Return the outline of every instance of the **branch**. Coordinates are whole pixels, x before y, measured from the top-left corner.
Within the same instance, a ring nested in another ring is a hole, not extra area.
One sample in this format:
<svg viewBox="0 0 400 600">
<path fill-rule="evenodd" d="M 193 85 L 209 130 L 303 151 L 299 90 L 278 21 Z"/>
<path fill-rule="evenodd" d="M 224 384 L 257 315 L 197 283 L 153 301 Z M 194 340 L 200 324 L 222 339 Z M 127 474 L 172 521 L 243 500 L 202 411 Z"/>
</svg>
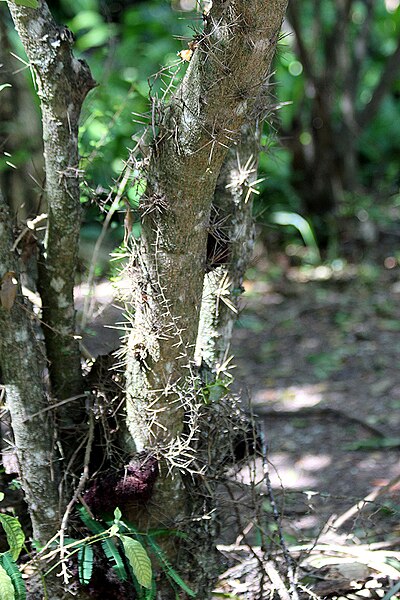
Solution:
<svg viewBox="0 0 400 600">
<path fill-rule="evenodd" d="M 313 60 L 312 58 L 312 54 L 308 49 L 304 41 L 304 35 L 301 26 L 297 0 L 292 0 L 289 4 L 287 13 L 289 22 L 293 30 L 300 60 L 303 66 L 305 74 L 316 88 L 317 86 L 318 75 L 314 68 Z"/>
<path fill-rule="evenodd" d="M 75 336 L 75 316 L 73 294 L 80 224 L 78 133 L 78 124 L 81 107 L 86 95 L 95 85 L 87 65 L 82 61 L 75 59 L 71 51 L 73 37 L 68 29 L 57 25 L 53 19 L 45 1 L 40 0 L 38 9 L 23 8 L 8 0 L 8 5 L 16 28 L 30 62 L 41 104 L 43 129 L 48 219 L 44 253 L 39 268 L 39 285 L 43 307 L 43 319 L 48 326 L 44 330 L 48 357 L 50 364 L 50 375 L 54 393 L 62 399 L 81 393 L 82 381 L 80 367 L 80 354 L 78 342 Z"/>
<path fill-rule="evenodd" d="M 361 27 L 359 33 L 354 42 L 353 47 L 353 56 L 352 65 L 347 77 L 347 86 L 350 88 L 354 104 L 356 98 L 358 86 L 360 81 L 362 66 L 368 53 L 368 45 L 374 13 L 375 0 L 365 0 L 366 10 L 366 15 Z"/>
<path fill-rule="evenodd" d="M 4 302 L 4 287 L 7 275 L 12 272 L 17 279 L 17 261 L 12 251 L 11 214 L 0 191 L 0 275 L 3 279 L 1 290 L 2 308 L 0 304 L 0 371 L 6 391 L 7 408 L 10 412 L 15 445 L 21 479 L 33 526 L 33 537 L 43 543 L 47 542 L 57 531 L 59 522 L 56 465 L 53 461 L 53 425 L 48 413 L 44 412 L 48 405 L 44 381 L 45 366 L 43 356 L 43 350 L 37 343 L 30 319 L 24 305 L 24 299 L 19 291 L 13 303 L 9 301 L 6 309 Z"/>
<path fill-rule="evenodd" d="M 394 83 L 397 81 L 400 68 L 400 39 L 393 54 L 387 59 L 379 80 L 373 92 L 371 99 L 367 105 L 360 110 L 357 116 L 357 122 L 360 128 L 363 129 L 370 123 L 377 113 L 381 103 L 386 94 L 390 91 Z"/>
<path fill-rule="evenodd" d="M 334 85 L 334 77 L 341 74 L 341 63 L 347 60 L 346 51 L 346 43 L 348 36 L 350 17 L 350 12 L 353 0 L 338 0 L 335 2 L 336 10 L 336 18 L 334 26 L 330 35 L 326 36 L 325 45 L 326 64 L 325 67 L 325 79 L 331 82 L 331 85 Z"/>
</svg>

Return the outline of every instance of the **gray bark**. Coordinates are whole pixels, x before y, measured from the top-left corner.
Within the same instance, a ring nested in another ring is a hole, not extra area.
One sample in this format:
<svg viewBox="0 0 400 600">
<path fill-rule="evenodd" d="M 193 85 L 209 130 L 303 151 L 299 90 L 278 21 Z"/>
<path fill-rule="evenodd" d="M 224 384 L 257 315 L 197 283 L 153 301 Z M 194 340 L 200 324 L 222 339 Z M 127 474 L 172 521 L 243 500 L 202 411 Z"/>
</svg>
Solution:
<svg viewBox="0 0 400 600">
<path fill-rule="evenodd" d="M 1 376 L 6 392 L 6 404 L 11 416 L 15 447 L 22 484 L 32 521 L 34 538 L 44 544 L 58 531 L 59 519 L 59 510 L 57 464 L 53 462 L 53 446 L 54 434 L 50 411 L 41 412 L 49 406 L 45 385 L 46 367 L 43 351 L 35 337 L 30 316 L 23 297 L 19 292 L 16 300 L 9 310 L 0 306 L 0 362 Z M 14 273 L 17 278 L 17 261 L 12 250 L 13 242 L 9 209 L 0 192 L 0 277 L 4 278 L 5 273 Z"/>
<path fill-rule="evenodd" d="M 78 395 L 82 390 L 79 343 L 75 337 L 75 315 L 73 295 L 80 223 L 78 135 L 78 123 L 82 102 L 94 84 L 87 64 L 74 58 L 71 51 L 73 39 L 68 29 L 58 26 L 54 21 L 45 1 L 40 0 L 38 9 L 31 9 L 22 7 L 9 0 L 8 5 L 17 30 L 31 65 L 41 103 L 43 130 L 48 216 L 44 255 L 39 266 L 39 289 L 42 297 L 44 329 L 48 358 L 50 362 L 50 375 L 54 392 L 60 399 Z M 67 425 L 70 421 L 71 408 L 62 412 Z"/>
</svg>

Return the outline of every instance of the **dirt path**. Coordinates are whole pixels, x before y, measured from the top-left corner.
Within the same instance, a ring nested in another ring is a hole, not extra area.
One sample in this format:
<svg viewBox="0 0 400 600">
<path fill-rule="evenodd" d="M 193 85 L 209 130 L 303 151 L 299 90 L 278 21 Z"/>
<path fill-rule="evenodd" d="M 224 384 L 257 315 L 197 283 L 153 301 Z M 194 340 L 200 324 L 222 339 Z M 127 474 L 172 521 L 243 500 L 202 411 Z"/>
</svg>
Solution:
<svg viewBox="0 0 400 600">
<path fill-rule="evenodd" d="M 333 514 L 339 514 L 368 494 L 372 488 L 382 486 L 400 473 L 400 268 L 386 269 L 382 265 L 366 264 L 334 271 L 322 266 L 306 271 L 292 268 L 274 282 L 262 272 L 270 273 L 269 268 L 256 268 L 253 281 L 247 280 L 242 311 L 231 348 L 237 365 L 235 377 L 260 419 L 269 450 L 272 480 L 281 497 L 288 528 L 298 540 L 303 536 L 315 536 Z M 111 351 L 118 346 L 118 330 L 103 327 L 121 321 L 121 309 L 110 304 L 110 286 L 106 282 L 97 288 L 98 317 L 88 328 L 84 341 L 88 349 L 96 355 Z M 363 539 L 372 534 L 383 538 L 399 520 L 400 506 L 398 491 L 383 496 L 353 522 L 345 523 Z"/>
<path fill-rule="evenodd" d="M 303 535 L 315 535 L 331 515 L 340 513 L 365 496 L 376 486 L 382 486 L 400 473 L 400 297 L 399 268 L 390 270 L 372 265 L 363 265 L 335 273 L 323 266 L 305 273 L 293 268 L 273 284 L 265 277 L 246 284 L 245 305 L 235 335 L 232 352 L 236 357 L 237 370 L 236 377 L 247 391 L 255 411 L 260 413 L 263 430 L 268 444 L 274 488 L 284 490 L 284 509 L 290 529 L 298 540 Z M 400 507 L 399 493 L 394 490 L 345 525 L 362 538 L 385 535 L 399 519 Z"/>
</svg>

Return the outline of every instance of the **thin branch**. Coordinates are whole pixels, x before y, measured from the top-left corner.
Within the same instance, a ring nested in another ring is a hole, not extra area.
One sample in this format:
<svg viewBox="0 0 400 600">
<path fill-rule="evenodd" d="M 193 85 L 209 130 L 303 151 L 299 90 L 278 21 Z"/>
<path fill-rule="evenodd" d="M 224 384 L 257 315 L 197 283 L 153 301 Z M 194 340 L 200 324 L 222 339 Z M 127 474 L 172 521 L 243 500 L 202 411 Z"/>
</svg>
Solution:
<svg viewBox="0 0 400 600">
<path fill-rule="evenodd" d="M 386 94 L 389 93 L 394 83 L 397 81 L 400 69 L 400 40 L 399 40 L 396 48 L 392 55 L 388 58 L 381 74 L 381 76 L 373 92 L 371 99 L 359 112 L 356 119 L 360 128 L 363 129 L 370 123 L 377 113 L 381 103 Z"/>
<path fill-rule="evenodd" d="M 89 477 L 89 466 L 94 436 L 94 419 L 92 407 L 89 407 L 89 423 L 88 436 L 84 458 L 83 471 L 73 496 L 67 506 L 61 522 L 60 533 L 60 559 L 62 567 L 62 572 L 65 584 L 68 584 L 70 577 L 67 570 L 67 566 L 65 560 L 65 552 L 64 539 L 70 514 L 74 506 L 82 492 Z"/>
<path fill-rule="evenodd" d="M 287 13 L 289 22 L 293 30 L 299 55 L 300 60 L 302 64 L 306 75 L 315 86 L 318 79 L 318 75 L 315 69 L 311 51 L 308 50 L 304 40 L 304 36 L 300 19 L 298 0 L 293 0 L 289 3 Z"/>
<path fill-rule="evenodd" d="M 371 30 L 371 26 L 373 21 L 375 1 L 373 0 L 364 0 L 366 8 L 366 14 L 358 35 L 355 40 L 353 46 L 353 57 L 352 64 L 347 77 L 347 86 L 351 91 L 351 93 L 354 103 L 356 98 L 358 86 L 361 78 L 362 67 L 368 52 L 369 41 Z"/>
</svg>

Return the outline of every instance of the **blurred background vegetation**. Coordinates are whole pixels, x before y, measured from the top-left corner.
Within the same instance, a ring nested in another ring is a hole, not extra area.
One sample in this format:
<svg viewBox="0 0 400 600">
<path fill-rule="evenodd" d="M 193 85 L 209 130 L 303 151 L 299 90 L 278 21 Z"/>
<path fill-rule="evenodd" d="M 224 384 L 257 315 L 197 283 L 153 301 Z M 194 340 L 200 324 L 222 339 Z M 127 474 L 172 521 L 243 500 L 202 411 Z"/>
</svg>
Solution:
<svg viewBox="0 0 400 600">
<path fill-rule="evenodd" d="M 400 8 L 397 0 L 291 0 L 271 83 L 272 120 L 265 128 L 260 166 L 260 194 L 255 201 L 255 215 L 260 225 L 262 240 L 267 249 L 275 245 L 289 249 L 289 259 L 307 263 L 358 258 L 369 248 L 376 247 L 383 235 L 397 237 L 400 233 L 399 161 L 400 157 Z M 186 65 L 177 54 L 202 27 L 202 14 L 194 0 L 54 0 L 51 5 L 57 19 L 70 27 L 76 37 L 76 51 L 87 60 L 99 85 L 90 95 L 84 107 L 80 140 L 84 181 L 82 188 L 84 215 L 82 231 L 82 254 L 84 262 L 90 260 L 88 251 L 97 237 L 112 200 L 110 193 L 122 170 L 129 149 L 133 147 L 151 113 L 149 93 L 161 95 L 171 76 L 176 84 L 185 72 Z M 13 56 L 23 54 L 1 2 L 0 84 L 9 83 L 13 86 L 2 90 L 0 109 L 0 181 L 21 218 L 43 211 L 39 108 L 34 104 L 28 66 Z M 123 218 L 127 200 L 134 210 L 138 202 L 142 185 L 131 187 L 111 221 L 107 250 L 117 247 L 123 238 Z M 101 262 L 96 267 L 98 275 L 105 273 Z M 134 223 L 134 234 L 139 234 L 139 225 Z"/>
</svg>

